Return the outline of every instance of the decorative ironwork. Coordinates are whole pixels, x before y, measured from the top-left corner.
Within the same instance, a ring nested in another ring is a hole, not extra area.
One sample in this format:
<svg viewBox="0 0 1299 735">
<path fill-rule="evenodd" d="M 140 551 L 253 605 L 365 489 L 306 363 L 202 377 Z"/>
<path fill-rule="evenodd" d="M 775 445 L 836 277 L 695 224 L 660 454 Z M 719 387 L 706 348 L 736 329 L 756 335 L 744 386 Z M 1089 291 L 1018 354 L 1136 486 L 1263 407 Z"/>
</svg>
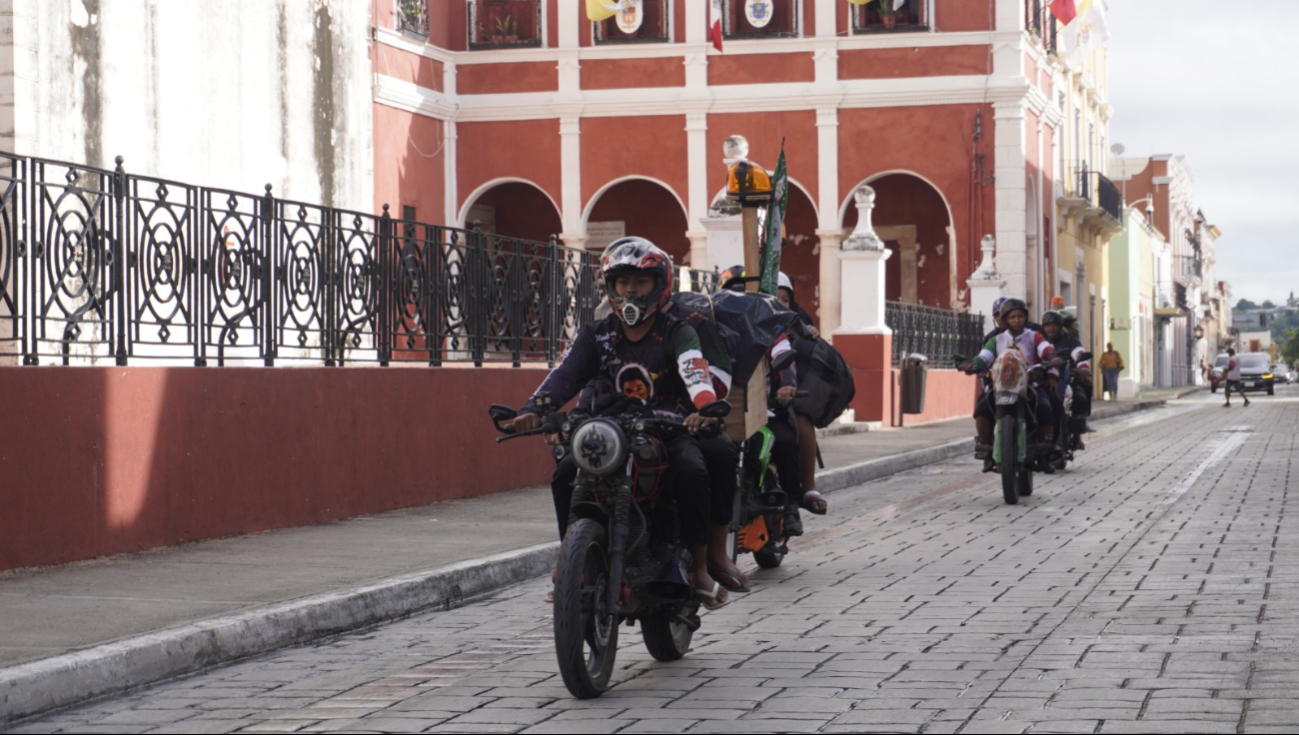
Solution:
<svg viewBox="0 0 1299 735">
<path fill-rule="evenodd" d="M 955 367 L 954 356 L 972 357 L 978 352 L 984 335 L 984 317 L 980 315 L 944 309 L 897 302 L 886 302 L 885 316 L 886 324 L 892 331 L 892 360 L 895 367 L 900 365 L 903 357 L 914 354 L 926 355 L 931 367 L 950 368 Z"/>
<path fill-rule="evenodd" d="M 1092 202 L 1117 222 L 1122 222 L 1122 212 L 1124 205 L 1122 193 L 1114 183 L 1100 172 L 1090 170 L 1085 166 L 1077 170 L 1078 179 L 1075 195 L 1080 198 Z"/>
<path fill-rule="evenodd" d="M 469 46 L 471 50 L 529 47 L 541 46 L 542 18 L 540 0 L 468 0 L 468 26 Z"/>
<path fill-rule="evenodd" d="M 852 5 L 849 9 L 853 34 L 889 32 L 912 32 L 928 30 L 929 26 L 927 16 L 928 0 L 907 0 L 900 7 L 894 8 L 889 0 L 885 2 L 889 4 L 869 3 L 865 5 Z"/>
<path fill-rule="evenodd" d="M 644 0 L 639 11 L 643 14 L 639 27 L 629 34 L 619 26 L 617 17 L 593 23 L 593 37 L 596 44 L 665 43 L 671 40 L 668 22 L 669 14 L 667 0 Z"/>
<path fill-rule="evenodd" d="M 783 37 L 796 37 L 800 35 L 799 22 L 795 0 L 770 0 L 766 12 L 770 14 L 770 19 L 760 27 L 753 25 L 746 16 L 745 0 L 723 0 L 723 34 L 726 39 L 759 39 Z"/>
<path fill-rule="evenodd" d="M 1049 0 L 1025 0 L 1025 26 L 1027 31 L 1040 41 L 1048 54 L 1056 54 L 1058 39 L 1058 25 L 1055 18 L 1049 11 Z"/>
<path fill-rule="evenodd" d="M 429 33 L 428 0 L 397 0 L 396 16 L 398 30 L 427 38 Z"/>
<path fill-rule="evenodd" d="M 31 364 L 55 361 L 65 364 L 165 360 L 202 366 L 306 361 L 332 366 L 360 363 L 422 362 L 434 367 L 449 362 L 556 363 L 582 326 L 592 321 L 603 296 L 596 253 L 539 242 L 392 218 L 386 205 L 379 216 L 278 199 L 269 186 L 259 195 L 207 188 L 126 173 L 120 160 L 112 171 L 0 153 L 0 354 Z M 677 288 L 710 292 L 716 288 L 717 272 L 682 270 Z"/>
</svg>

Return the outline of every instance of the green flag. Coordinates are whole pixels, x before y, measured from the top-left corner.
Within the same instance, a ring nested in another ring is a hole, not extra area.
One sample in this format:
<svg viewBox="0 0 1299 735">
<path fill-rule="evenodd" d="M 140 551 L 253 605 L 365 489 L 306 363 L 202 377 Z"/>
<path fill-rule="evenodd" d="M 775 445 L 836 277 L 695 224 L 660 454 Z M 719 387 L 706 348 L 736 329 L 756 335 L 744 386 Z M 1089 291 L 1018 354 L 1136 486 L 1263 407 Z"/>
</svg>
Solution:
<svg viewBox="0 0 1299 735">
<path fill-rule="evenodd" d="M 788 198 L 788 179 L 782 138 L 782 146 L 772 179 L 773 197 L 767 208 L 765 222 L 760 291 L 774 296 L 777 292 L 778 276 L 780 269 L 781 250 L 783 227 Z"/>
</svg>

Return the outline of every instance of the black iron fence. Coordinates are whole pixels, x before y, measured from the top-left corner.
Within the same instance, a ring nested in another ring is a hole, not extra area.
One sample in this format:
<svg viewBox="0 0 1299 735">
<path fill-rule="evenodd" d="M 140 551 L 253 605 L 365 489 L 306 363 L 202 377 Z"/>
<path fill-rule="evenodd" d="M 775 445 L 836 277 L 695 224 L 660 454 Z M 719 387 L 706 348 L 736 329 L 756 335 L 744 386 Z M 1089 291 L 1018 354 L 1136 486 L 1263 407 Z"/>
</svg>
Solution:
<svg viewBox="0 0 1299 735">
<path fill-rule="evenodd" d="M 1048 6 L 1051 0 L 1025 0 L 1025 12 L 1026 30 L 1041 41 L 1048 54 L 1053 54 L 1057 51 L 1058 27 L 1055 17 L 1050 13 Z"/>
<path fill-rule="evenodd" d="M 1122 212 L 1124 205 L 1122 193 L 1115 184 L 1102 173 L 1082 168 L 1077 170 L 1078 181 L 1076 193 L 1078 197 L 1086 199 L 1102 209 L 1117 222 L 1122 222 Z"/>
<path fill-rule="evenodd" d="M 980 315 L 944 309 L 897 302 L 886 302 L 885 315 L 886 324 L 892 331 L 892 360 L 895 367 L 900 366 L 903 358 L 917 353 L 928 358 L 930 367 L 943 368 L 955 367 L 954 356 L 972 357 L 979 351 L 984 333 L 984 317 Z"/>
<path fill-rule="evenodd" d="M 269 185 L 261 195 L 207 188 L 126 173 L 120 157 L 114 171 L 0 153 L 0 354 L 30 365 L 170 360 L 202 365 L 295 361 L 320 364 L 417 362 L 435 366 L 448 362 L 545 361 L 553 364 L 582 325 L 591 320 L 602 297 L 596 253 L 540 242 L 393 218 L 385 205 L 379 216 L 275 198 Z M 715 290 L 716 273 L 687 271 L 689 289 Z"/>
</svg>

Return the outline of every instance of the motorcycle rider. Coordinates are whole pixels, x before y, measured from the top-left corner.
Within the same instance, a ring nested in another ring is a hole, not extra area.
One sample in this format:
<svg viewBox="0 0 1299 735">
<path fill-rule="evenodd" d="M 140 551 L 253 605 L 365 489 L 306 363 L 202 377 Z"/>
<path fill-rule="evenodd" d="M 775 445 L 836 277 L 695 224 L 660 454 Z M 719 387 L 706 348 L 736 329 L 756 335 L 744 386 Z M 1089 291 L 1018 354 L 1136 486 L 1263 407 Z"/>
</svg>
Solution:
<svg viewBox="0 0 1299 735">
<path fill-rule="evenodd" d="M 1066 331 L 1064 327 L 1065 315 L 1056 311 L 1048 311 L 1043 315 L 1042 322 L 1045 335 L 1055 349 L 1056 356 L 1052 363 L 1061 373 L 1060 385 L 1065 386 L 1064 390 L 1069 390 L 1069 370 L 1061 356 L 1066 356 L 1074 360 L 1084 388 L 1072 393 L 1072 417 L 1088 417 L 1091 412 L 1090 398 L 1085 387 L 1091 383 L 1091 362 L 1079 360 L 1085 351 L 1076 335 Z M 1080 434 L 1075 434 L 1076 449 L 1086 449 Z M 1063 408 L 1062 395 L 1059 402 L 1053 402 L 1053 408 L 1060 412 Z"/>
<path fill-rule="evenodd" d="M 810 416 L 794 411 L 794 418 L 797 430 L 798 464 L 800 470 L 799 485 L 796 489 L 802 499 L 798 504 L 819 515 L 828 511 L 828 503 L 816 489 L 815 477 L 818 447 L 815 427 Z M 821 337 L 811 317 L 796 301 L 793 282 L 786 273 L 780 272 L 778 278 L 777 299 L 785 306 L 797 314 L 807 335 L 815 339 Z M 796 505 L 786 516 L 786 528 L 790 530 L 790 535 L 801 535 L 802 525 Z M 806 351 L 801 346 L 808 344 L 795 333 L 794 345 L 802 360 Z"/>
<path fill-rule="evenodd" d="M 1003 302 L 999 312 L 1005 328 L 993 334 L 985 343 L 979 355 L 960 366 L 963 371 L 980 373 L 988 370 L 999 355 L 1010 349 L 1018 349 L 1024 356 L 1029 366 L 1050 362 L 1054 357 L 1054 349 L 1042 333 L 1028 328 L 1028 306 L 1022 299 L 1010 298 Z M 1040 441 L 1050 441 L 1054 435 L 1054 417 L 1051 404 L 1044 392 L 1029 387 L 1030 408 L 1036 415 Z M 976 407 L 974 415 L 980 445 L 992 446 L 996 415 L 992 401 L 993 391 L 984 392 Z M 992 453 L 981 451 L 975 456 L 984 460 L 984 472 L 993 471 Z"/>
<path fill-rule="evenodd" d="M 702 353 L 697 332 L 687 324 L 663 312 L 672 292 L 673 266 L 670 256 L 644 238 L 626 237 L 613 242 L 601 257 L 601 273 L 613 315 L 585 324 L 563 357 L 512 422 L 517 432 L 535 429 L 542 423 L 536 395 L 546 393 L 556 406 L 565 404 L 596 378 L 604 378 L 624 394 L 641 400 L 653 411 L 681 417 L 686 432 L 662 438 L 670 459 L 667 489 L 678 510 L 681 539 L 692 555 L 693 588 L 707 608 L 716 608 L 728 602 L 728 594 L 709 572 L 709 565 L 726 567 L 719 562 L 726 556 L 724 543 L 709 551 L 712 477 L 696 433 L 717 421 L 701 416 L 696 410 L 716 400 L 707 362 Z M 729 484 L 733 489 L 735 465 L 730 466 Z M 729 525 L 723 524 L 723 541 Z M 724 474 L 725 467 L 713 470 Z"/>
</svg>

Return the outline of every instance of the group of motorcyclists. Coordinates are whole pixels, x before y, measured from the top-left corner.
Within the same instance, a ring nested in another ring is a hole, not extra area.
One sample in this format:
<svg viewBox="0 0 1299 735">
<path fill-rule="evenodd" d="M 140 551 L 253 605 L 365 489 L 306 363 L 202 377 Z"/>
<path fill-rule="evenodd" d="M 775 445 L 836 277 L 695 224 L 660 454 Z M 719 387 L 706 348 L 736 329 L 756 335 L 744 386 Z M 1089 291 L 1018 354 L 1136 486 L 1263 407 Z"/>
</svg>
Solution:
<svg viewBox="0 0 1299 735">
<path fill-rule="evenodd" d="M 533 431 L 542 426 L 541 395 L 548 405 L 561 406 L 578 397 L 575 412 L 598 416 L 609 404 L 633 399 L 657 415 L 678 417 L 685 431 L 664 438 L 668 459 L 665 491 L 675 505 L 681 544 L 690 551 L 690 586 L 702 605 L 712 610 L 727 603 L 731 592 L 748 592 L 750 579 L 734 562 L 728 549 L 740 454 L 735 442 L 716 428 L 717 418 L 706 418 L 698 410 L 726 396 L 731 387 L 730 359 L 711 321 L 672 302 L 674 266 L 669 255 L 643 237 L 624 237 L 611 244 L 601 257 L 600 274 L 611 313 L 584 326 L 560 361 L 511 423 L 515 432 Z M 823 515 L 828 506 L 816 489 L 808 455 L 815 457 L 815 431 L 810 423 L 799 422 L 790 415 L 798 384 L 797 369 L 791 360 L 788 365 L 769 374 L 768 393 L 774 408 L 769 419 L 778 444 L 774 456 L 782 488 L 790 499 L 785 518 L 786 535 L 802 534 L 799 508 Z M 793 283 L 781 273 L 779 301 L 801 317 L 766 350 L 770 365 L 792 347 L 790 341 L 815 335 L 810 318 L 795 304 Z M 560 456 L 551 482 L 559 533 L 563 539 L 570 523 L 570 499 L 579 472 L 572 456 Z M 722 275 L 723 289 L 743 281 L 739 266 Z"/>
<path fill-rule="evenodd" d="M 985 374 L 1006 350 L 1015 350 L 1022 354 L 1028 366 L 1044 366 L 1046 378 L 1041 385 L 1027 385 L 1026 395 L 1035 423 L 1038 442 L 1055 442 L 1064 421 L 1079 421 L 1081 431 L 1075 432 L 1069 446 L 1059 446 L 1060 452 L 1086 449 L 1081 434 L 1092 431 L 1085 421 L 1091 412 L 1092 381 L 1089 354 L 1085 352 L 1075 317 L 1063 308 L 1063 299 L 1055 297 L 1050 310 L 1043 314 L 1040 324 L 1029 321 L 1029 308 L 1024 300 L 1016 298 L 1001 298 L 994 304 L 993 315 L 996 327 L 984 337 L 979 354 L 959 367 L 969 374 Z M 992 445 L 995 420 L 994 391 L 987 387 L 978 397 L 974 414 L 979 445 L 986 448 Z M 984 472 L 993 472 L 994 464 L 991 451 L 982 449 L 975 455 L 984 461 Z M 1043 465 L 1043 472 L 1052 473 L 1056 465 L 1048 462 Z M 1070 380 L 1072 371 L 1077 371 L 1077 380 Z M 1066 398 L 1070 408 L 1066 417 Z M 1075 391 L 1071 384 L 1078 384 L 1079 390 Z"/>
</svg>

